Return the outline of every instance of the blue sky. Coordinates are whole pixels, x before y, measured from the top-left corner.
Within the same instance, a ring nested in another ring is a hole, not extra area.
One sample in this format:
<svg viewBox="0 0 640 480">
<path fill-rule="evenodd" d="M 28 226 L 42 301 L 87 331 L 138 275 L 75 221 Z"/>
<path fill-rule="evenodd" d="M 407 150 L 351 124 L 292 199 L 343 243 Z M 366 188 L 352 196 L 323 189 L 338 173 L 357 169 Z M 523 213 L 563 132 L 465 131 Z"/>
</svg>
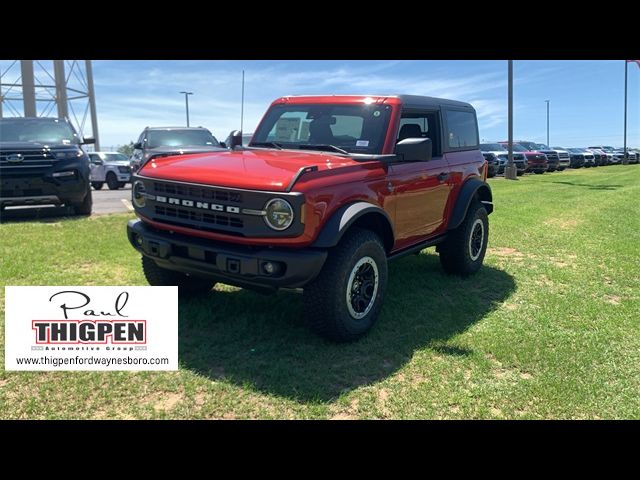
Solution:
<svg viewBox="0 0 640 480">
<path fill-rule="evenodd" d="M 93 62 L 100 135 L 103 148 L 133 141 L 145 126 L 181 125 L 185 123 L 184 96 L 177 93 L 182 90 L 194 91 L 190 101 L 191 124 L 206 126 L 221 140 L 240 125 L 241 71 L 245 69 L 245 132 L 252 132 L 270 102 L 279 96 L 302 94 L 385 94 L 402 93 L 435 96 L 467 101 L 473 104 L 478 113 L 481 138 L 488 141 L 507 139 L 507 62 L 490 60 L 454 61 L 106 61 Z M 551 99 L 550 144 L 566 146 L 585 146 L 595 144 L 622 146 L 624 73 L 622 60 L 604 61 L 514 61 L 514 138 L 546 142 L 546 99 Z M 629 64 L 629 89 L 628 144 L 640 148 L 640 67 Z M 0 60 L 0 69 L 5 69 L 8 62 Z"/>
</svg>

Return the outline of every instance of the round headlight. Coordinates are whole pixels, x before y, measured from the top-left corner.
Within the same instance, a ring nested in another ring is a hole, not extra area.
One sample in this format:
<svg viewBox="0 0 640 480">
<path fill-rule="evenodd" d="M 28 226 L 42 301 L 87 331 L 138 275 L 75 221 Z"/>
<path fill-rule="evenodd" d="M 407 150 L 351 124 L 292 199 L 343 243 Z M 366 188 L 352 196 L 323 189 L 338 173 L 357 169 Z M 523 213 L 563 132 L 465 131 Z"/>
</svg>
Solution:
<svg viewBox="0 0 640 480">
<path fill-rule="evenodd" d="M 292 224 L 294 217 L 293 207 L 285 200 L 276 198 L 271 200 L 265 205 L 264 209 L 267 214 L 263 217 L 268 226 L 273 229 L 281 231 L 287 229 Z"/>
<path fill-rule="evenodd" d="M 134 182 L 132 190 L 132 202 L 136 207 L 140 208 L 144 208 L 146 204 L 146 195 L 144 183 L 138 180 Z"/>
</svg>

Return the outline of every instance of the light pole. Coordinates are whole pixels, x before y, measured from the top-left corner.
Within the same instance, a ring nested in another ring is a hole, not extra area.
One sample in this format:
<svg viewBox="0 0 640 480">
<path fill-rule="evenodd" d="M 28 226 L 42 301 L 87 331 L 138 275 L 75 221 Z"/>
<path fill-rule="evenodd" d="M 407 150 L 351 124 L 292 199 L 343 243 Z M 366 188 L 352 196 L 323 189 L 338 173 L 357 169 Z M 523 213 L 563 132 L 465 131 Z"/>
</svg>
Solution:
<svg viewBox="0 0 640 480">
<path fill-rule="evenodd" d="M 545 100 L 546 104 L 547 112 L 547 140 L 546 145 L 549 146 L 549 108 L 550 100 Z"/>
<path fill-rule="evenodd" d="M 509 59 L 508 64 L 508 160 L 504 175 L 504 179 L 517 180 L 517 168 L 513 161 L 513 61 Z"/>
<path fill-rule="evenodd" d="M 181 91 L 180 93 L 185 95 L 186 116 L 186 122 L 188 128 L 189 126 L 189 104 L 188 97 L 189 95 L 193 95 L 193 92 Z"/>
</svg>

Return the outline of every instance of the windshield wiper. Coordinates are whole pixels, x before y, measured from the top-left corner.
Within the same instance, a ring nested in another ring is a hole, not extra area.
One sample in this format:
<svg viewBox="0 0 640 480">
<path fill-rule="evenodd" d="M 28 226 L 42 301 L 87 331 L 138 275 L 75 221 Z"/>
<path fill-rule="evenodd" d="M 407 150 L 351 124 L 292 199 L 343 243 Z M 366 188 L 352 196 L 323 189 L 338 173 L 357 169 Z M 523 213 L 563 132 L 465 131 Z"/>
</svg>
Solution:
<svg viewBox="0 0 640 480">
<path fill-rule="evenodd" d="M 274 142 L 252 142 L 250 146 L 252 147 L 257 146 L 270 147 L 282 150 L 283 147 L 279 144 Z"/>
<path fill-rule="evenodd" d="M 336 146 L 328 144 L 301 144 L 296 147 L 300 149 L 323 150 L 332 151 L 344 154 L 349 154 L 349 152 Z"/>
</svg>

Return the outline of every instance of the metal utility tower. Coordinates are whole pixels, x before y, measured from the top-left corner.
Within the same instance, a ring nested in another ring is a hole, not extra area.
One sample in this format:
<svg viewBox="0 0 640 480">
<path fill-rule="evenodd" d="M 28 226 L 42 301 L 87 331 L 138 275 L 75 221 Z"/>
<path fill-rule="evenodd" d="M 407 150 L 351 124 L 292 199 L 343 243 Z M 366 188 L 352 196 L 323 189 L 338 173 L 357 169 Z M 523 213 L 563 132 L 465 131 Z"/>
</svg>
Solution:
<svg viewBox="0 0 640 480">
<path fill-rule="evenodd" d="M 0 117 L 51 117 L 68 118 L 81 137 L 95 137 L 95 151 L 100 149 L 92 67 L 91 60 L 80 61 L 76 60 L 14 60 L 12 61 L 0 61 Z"/>
</svg>

